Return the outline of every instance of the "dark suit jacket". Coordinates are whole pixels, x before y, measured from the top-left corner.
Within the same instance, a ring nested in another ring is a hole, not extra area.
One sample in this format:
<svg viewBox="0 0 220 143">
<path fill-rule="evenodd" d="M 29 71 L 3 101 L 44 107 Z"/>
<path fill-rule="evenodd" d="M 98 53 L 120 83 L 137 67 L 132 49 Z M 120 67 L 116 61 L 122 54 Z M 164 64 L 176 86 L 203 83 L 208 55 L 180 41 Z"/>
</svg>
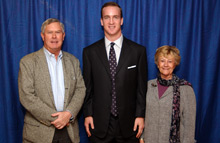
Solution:
<svg viewBox="0 0 220 143">
<path fill-rule="evenodd" d="M 119 113 L 119 122 L 122 133 L 124 137 L 128 137 L 137 133 L 133 131 L 134 122 L 136 117 L 144 117 L 145 113 L 147 81 L 147 68 L 146 49 L 142 46 L 129 40 L 124 37 L 119 62 L 116 70 L 116 89 L 117 105 Z M 83 109 L 85 117 L 89 116 L 93 117 L 95 129 L 91 131 L 93 135 L 100 137 L 104 137 L 107 132 L 111 111 L 111 78 L 109 65 L 104 42 L 104 38 L 95 43 L 83 49 L 83 74 L 86 86 L 86 95 Z"/>
<path fill-rule="evenodd" d="M 51 125 L 51 121 L 54 121 L 56 118 L 51 117 L 51 114 L 57 112 L 55 106 L 52 90 L 50 76 L 46 59 L 43 49 L 41 49 L 38 51 L 27 55 L 21 59 L 18 79 L 20 102 L 25 107 L 26 111 L 24 120 L 23 137 L 23 142 L 47 143 L 51 143 L 55 132 L 55 126 Z M 83 103 L 85 95 L 85 87 L 80 68 L 78 59 L 72 55 L 68 53 L 63 51 L 63 56 L 62 60 L 64 77 L 65 95 L 64 106 L 64 110 L 70 110 L 75 120 L 75 121 L 68 126 L 67 129 L 72 142 L 76 143 L 79 142 L 79 130 L 78 126 L 77 115 Z"/>
</svg>

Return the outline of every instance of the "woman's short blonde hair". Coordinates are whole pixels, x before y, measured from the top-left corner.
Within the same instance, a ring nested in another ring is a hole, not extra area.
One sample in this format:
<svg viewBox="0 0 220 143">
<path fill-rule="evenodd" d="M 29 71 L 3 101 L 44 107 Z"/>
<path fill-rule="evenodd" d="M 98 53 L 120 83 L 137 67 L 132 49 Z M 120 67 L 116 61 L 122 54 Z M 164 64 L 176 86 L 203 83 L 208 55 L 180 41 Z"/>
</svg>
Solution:
<svg viewBox="0 0 220 143">
<path fill-rule="evenodd" d="M 161 56 L 167 57 L 171 55 L 172 56 L 174 56 L 176 66 L 180 64 L 180 61 L 181 59 L 179 50 L 174 46 L 165 45 L 160 47 L 156 50 L 156 52 L 154 57 L 155 63 L 157 66 L 158 64 L 158 58 Z"/>
</svg>

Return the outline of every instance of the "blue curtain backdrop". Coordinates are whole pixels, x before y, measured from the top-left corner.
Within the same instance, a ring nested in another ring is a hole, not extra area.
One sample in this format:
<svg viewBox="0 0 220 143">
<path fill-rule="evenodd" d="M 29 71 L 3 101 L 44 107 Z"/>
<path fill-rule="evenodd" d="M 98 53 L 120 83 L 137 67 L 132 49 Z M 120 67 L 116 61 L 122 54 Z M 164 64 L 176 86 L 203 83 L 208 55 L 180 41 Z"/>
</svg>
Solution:
<svg viewBox="0 0 220 143">
<path fill-rule="evenodd" d="M 157 73 L 157 69 L 154 63 L 154 54 L 157 47 L 164 45 L 174 45 L 178 47 L 181 53 L 182 60 L 180 65 L 176 70 L 176 74 L 192 83 L 196 94 L 197 104 L 196 138 L 198 143 L 220 143 L 220 87 L 218 83 L 220 82 L 220 0 L 113 0 L 122 6 L 124 17 L 123 34 L 128 38 L 146 46 L 148 59 L 149 79 L 155 78 Z M 66 35 L 63 47 L 63 50 L 67 51 L 75 55 L 82 62 L 82 49 L 103 37 L 103 31 L 100 22 L 100 12 L 101 6 L 108 0 L 0 0 L 0 143 L 22 143 L 22 137 L 23 119 L 25 111 L 19 102 L 17 81 L 19 66 L 19 62 L 22 57 L 32 52 L 39 50 L 43 45 L 40 35 L 40 29 L 42 22 L 51 17 L 60 19 L 64 23 Z M 88 139 L 85 133 L 82 114 L 80 114 L 80 129 L 81 143 L 87 143 Z"/>
</svg>

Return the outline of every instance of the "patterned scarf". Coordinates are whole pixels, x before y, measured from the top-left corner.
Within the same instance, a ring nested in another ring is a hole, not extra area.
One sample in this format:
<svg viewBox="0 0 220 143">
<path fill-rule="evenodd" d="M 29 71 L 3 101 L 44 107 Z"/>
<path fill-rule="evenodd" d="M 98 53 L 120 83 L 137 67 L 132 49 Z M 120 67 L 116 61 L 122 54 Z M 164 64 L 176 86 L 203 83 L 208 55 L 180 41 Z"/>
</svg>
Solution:
<svg viewBox="0 0 220 143">
<path fill-rule="evenodd" d="M 172 113 L 172 117 L 171 124 L 170 135 L 169 142 L 172 143 L 180 143 L 180 86 L 182 85 L 186 85 L 193 86 L 190 83 L 183 79 L 179 79 L 175 74 L 172 75 L 172 79 L 170 80 L 165 80 L 161 78 L 160 74 L 159 73 L 157 79 L 161 85 L 166 86 L 173 86 L 173 96 Z"/>
</svg>

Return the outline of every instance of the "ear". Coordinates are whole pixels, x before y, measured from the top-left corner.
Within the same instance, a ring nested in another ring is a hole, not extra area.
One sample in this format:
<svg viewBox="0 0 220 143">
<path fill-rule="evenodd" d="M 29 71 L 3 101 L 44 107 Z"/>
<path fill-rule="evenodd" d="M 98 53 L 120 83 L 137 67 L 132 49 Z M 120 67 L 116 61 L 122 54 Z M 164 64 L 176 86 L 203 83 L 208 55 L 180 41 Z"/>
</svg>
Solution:
<svg viewBox="0 0 220 143">
<path fill-rule="evenodd" d="M 123 24 L 123 16 L 121 19 L 121 27 Z"/>
<path fill-rule="evenodd" d="M 41 31 L 41 35 L 43 42 L 44 40 L 44 35 Z"/>
<path fill-rule="evenodd" d="M 102 26 L 103 26 L 103 21 L 101 17 L 100 21 Z"/>
<path fill-rule="evenodd" d="M 65 31 L 63 34 L 63 41 L 65 36 Z"/>
</svg>

